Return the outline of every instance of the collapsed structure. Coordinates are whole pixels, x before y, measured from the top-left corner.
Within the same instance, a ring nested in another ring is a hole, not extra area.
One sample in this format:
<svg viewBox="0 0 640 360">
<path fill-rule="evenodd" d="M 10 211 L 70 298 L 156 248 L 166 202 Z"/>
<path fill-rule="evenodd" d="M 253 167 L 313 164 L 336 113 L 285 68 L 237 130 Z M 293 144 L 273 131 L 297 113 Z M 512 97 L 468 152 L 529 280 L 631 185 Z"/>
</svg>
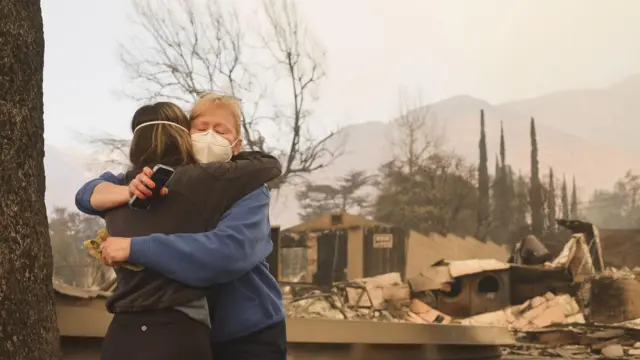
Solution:
<svg viewBox="0 0 640 360">
<path fill-rule="evenodd" d="M 444 256 L 434 261 L 432 256 L 440 250 L 435 248 L 421 265 L 416 259 L 425 252 L 407 252 L 405 265 L 393 272 L 358 278 L 343 274 L 340 280 L 328 284 L 287 283 L 287 311 L 289 317 L 325 317 L 350 320 L 355 319 L 418 323 L 502 326 L 523 334 L 521 338 L 552 345 L 572 346 L 574 353 L 581 347 L 584 353 L 613 354 L 629 357 L 640 355 L 640 335 L 640 268 L 634 270 L 606 268 L 598 228 L 586 222 L 559 220 L 558 224 L 570 230 L 571 236 L 558 256 L 552 258 L 544 246 L 535 238 L 527 237 L 510 254 L 498 253 L 504 259 L 486 258 L 448 259 Z M 347 228 L 352 234 L 361 229 L 366 235 L 368 226 L 384 230 L 380 224 L 360 224 L 352 222 Z M 405 250 L 415 246 L 412 241 L 417 235 L 410 235 L 403 238 Z M 349 253 L 339 264 L 352 269 L 347 261 L 358 255 Z M 325 230 L 316 235 L 320 249 L 319 239 L 332 232 Z M 602 334 L 611 327 L 615 327 L 618 332 Z M 449 244 L 449 254 L 460 251 Z M 558 334 L 572 333 L 559 341 Z M 415 242 L 423 246 L 428 241 L 421 239 Z M 321 253 L 318 249 L 318 264 L 322 263 Z M 540 356 L 542 351 L 528 349 Z M 305 277 L 312 280 L 317 279 L 318 275 Z M 319 264 L 314 272 L 323 271 Z M 515 352 L 524 352 L 521 345 Z M 556 353 L 569 351 L 558 348 Z M 395 242 L 395 233 L 389 236 Z M 350 235 L 349 242 L 357 238 Z M 432 245 L 439 242 L 429 239 Z M 347 244 L 349 250 L 356 248 Z"/>
</svg>

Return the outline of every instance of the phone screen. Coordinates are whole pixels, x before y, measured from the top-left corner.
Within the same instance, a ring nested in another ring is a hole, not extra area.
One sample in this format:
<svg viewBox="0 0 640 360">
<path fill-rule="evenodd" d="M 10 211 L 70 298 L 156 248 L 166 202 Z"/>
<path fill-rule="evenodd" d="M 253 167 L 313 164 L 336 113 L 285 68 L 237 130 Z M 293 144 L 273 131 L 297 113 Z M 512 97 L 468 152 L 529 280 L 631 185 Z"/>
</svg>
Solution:
<svg viewBox="0 0 640 360">
<path fill-rule="evenodd" d="M 151 189 L 153 195 L 144 199 L 140 199 L 135 196 L 129 201 L 129 205 L 133 208 L 138 209 L 146 209 L 150 208 L 153 201 L 159 194 L 162 188 L 166 186 L 167 183 L 174 173 L 174 170 L 166 166 L 162 165 L 157 165 L 154 169 L 151 179 L 154 183 L 155 187 Z"/>
</svg>

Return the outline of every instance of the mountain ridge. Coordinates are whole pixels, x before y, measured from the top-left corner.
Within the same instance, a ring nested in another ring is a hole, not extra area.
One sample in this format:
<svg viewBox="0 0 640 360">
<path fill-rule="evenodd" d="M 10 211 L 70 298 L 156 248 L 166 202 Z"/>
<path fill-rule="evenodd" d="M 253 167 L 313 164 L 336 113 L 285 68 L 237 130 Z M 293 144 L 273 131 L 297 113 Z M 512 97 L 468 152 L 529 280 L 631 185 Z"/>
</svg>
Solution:
<svg viewBox="0 0 640 360">
<path fill-rule="evenodd" d="M 478 162 L 478 150 L 480 110 L 484 110 L 490 163 L 489 169 L 493 169 L 493 156 L 499 152 L 499 139 L 501 122 L 504 126 L 508 164 L 524 174 L 528 173 L 530 152 L 529 125 L 531 117 L 535 118 L 538 137 L 541 176 L 545 176 L 551 166 L 558 177 L 566 176 L 569 182 L 575 174 L 581 200 L 585 202 L 595 188 L 608 188 L 629 169 L 635 169 L 640 157 L 640 143 L 636 144 L 634 135 L 640 132 L 640 124 L 636 125 L 634 119 L 636 113 L 640 113 L 640 106 L 631 101 L 640 93 L 640 74 L 599 89 L 579 89 L 556 92 L 529 99 L 517 100 L 496 104 L 468 95 L 459 95 L 428 105 L 434 123 L 443 129 L 445 145 L 473 163 Z M 371 121 L 343 127 L 344 154 L 329 167 L 309 176 L 311 182 L 330 182 L 351 170 L 363 170 L 374 174 L 382 164 L 391 160 L 397 138 L 395 120 L 388 122 Z M 66 163 L 54 158 L 62 156 L 47 149 L 49 158 L 45 157 L 47 173 L 66 174 L 47 176 L 47 189 L 54 189 L 55 194 L 47 193 L 47 203 L 50 208 L 57 201 L 72 205 L 74 192 L 87 179 L 78 163 L 70 160 Z M 288 186 L 273 195 L 272 222 L 285 227 L 297 223 L 298 207 L 293 186 Z M 619 119 L 614 126 L 604 121 L 608 119 Z"/>
</svg>

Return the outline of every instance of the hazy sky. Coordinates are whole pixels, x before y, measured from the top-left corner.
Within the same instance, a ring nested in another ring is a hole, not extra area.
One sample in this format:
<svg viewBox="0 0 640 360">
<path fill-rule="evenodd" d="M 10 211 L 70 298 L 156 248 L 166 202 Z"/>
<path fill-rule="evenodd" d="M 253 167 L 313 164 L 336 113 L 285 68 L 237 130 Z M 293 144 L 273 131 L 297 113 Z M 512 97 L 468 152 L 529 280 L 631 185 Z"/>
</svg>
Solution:
<svg viewBox="0 0 640 360">
<path fill-rule="evenodd" d="M 317 38 L 326 48 L 328 77 L 323 85 L 317 118 L 329 125 L 390 119 L 397 109 L 399 90 L 420 91 L 425 101 L 430 102 L 461 94 L 467 94 L 495 103 L 518 98 L 531 97 L 562 89 L 601 87 L 640 72 L 640 23 L 636 20 L 640 11 L 640 0 L 394 0 L 298 0 L 300 11 Z M 42 0 L 46 46 L 45 61 L 45 137 L 48 143 L 63 146 L 83 143 L 79 133 L 106 131 L 121 135 L 128 135 L 128 122 L 137 104 L 119 95 L 124 80 L 118 57 L 118 44 L 126 40 L 132 29 L 128 22 L 129 0 Z M 260 9 L 260 0 L 236 1 L 244 14 Z"/>
</svg>

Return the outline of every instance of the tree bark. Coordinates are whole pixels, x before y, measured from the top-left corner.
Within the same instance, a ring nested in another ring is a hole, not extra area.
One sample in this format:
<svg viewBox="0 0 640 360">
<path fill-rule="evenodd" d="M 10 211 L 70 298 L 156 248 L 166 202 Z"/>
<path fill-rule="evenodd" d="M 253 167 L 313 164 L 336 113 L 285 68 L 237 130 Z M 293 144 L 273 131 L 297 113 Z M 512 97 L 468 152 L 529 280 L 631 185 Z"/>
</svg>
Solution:
<svg viewBox="0 0 640 360">
<path fill-rule="evenodd" d="M 0 0 L 0 360 L 47 360 L 60 358 L 58 333 L 52 284 L 52 256 L 44 198 L 45 192 L 44 159 L 43 84 L 44 47 L 43 24 L 39 0 Z"/>
</svg>

